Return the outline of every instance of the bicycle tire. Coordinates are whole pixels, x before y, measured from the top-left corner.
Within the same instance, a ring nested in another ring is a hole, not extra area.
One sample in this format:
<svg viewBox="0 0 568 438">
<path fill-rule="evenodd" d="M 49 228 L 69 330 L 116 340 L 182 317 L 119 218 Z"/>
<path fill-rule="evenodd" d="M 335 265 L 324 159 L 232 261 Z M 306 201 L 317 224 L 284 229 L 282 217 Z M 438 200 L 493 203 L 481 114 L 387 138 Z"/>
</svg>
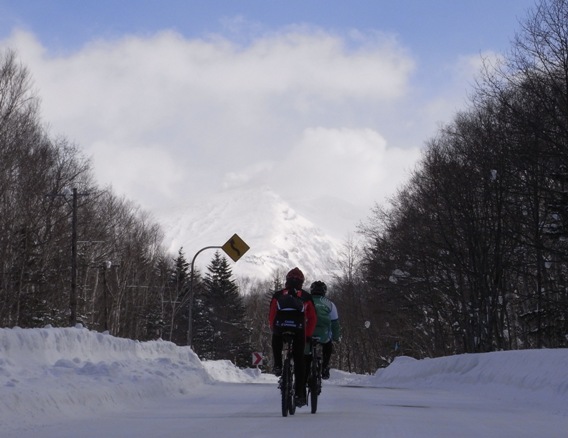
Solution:
<svg viewBox="0 0 568 438">
<path fill-rule="evenodd" d="M 290 370 L 290 360 L 285 358 L 281 379 L 281 412 L 283 417 L 288 417 L 290 398 L 290 379 L 291 375 Z"/>
<path fill-rule="evenodd" d="M 321 371 L 322 373 L 321 350 L 321 344 L 316 344 L 313 349 L 313 356 L 310 369 L 310 383 L 309 387 L 310 397 L 311 413 L 314 414 L 317 412 L 318 406 L 318 398 L 321 393 L 322 384 Z"/>
<path fill-rule="evenodd" d="M 294 369 L 294 364 L 292 360 L 290 358 L 289 374 L 290 372 L 289 379 L 289 392 L 288 411 L 290 415 L 294 415 L 296 410 L 295 399 L 295 392 Z"/>
<path fill-rule="evenodd" d="M 319 393 L 318 388 L 318 362 L 315 357 L 312 361 L 312 364 L 310 372 L 311 376 L 310 377 L 310 399 L 311 413 L 314 414 L 317 412 L 318 404 L 318 397 Z"/>
</svg>

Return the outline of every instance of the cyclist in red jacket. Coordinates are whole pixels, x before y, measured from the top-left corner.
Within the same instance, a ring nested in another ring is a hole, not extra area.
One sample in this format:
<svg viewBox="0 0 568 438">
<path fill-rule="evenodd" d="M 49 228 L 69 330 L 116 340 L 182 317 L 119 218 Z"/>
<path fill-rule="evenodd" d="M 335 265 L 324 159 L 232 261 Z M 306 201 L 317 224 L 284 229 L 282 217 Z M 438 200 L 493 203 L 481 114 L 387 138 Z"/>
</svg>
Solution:
<svg viewBox="0 0 568 438">
<path fill-rule="evenodd" d="M 296 267 L 286 274 L 286 281 L 284 289 L 274 292 L 270 305 L 269 316 L 269 322 L 272 333 L 272 348 L 274 360 L 274 367 L 273 371 L 276 376 L 280 376 L 282 372 L 282 357 L 283 339 L 281 334 L 282 330 L 278 323 L 277 318 L 279 302 L 293 297 L 297 298 L 303 307 L 299 311 L 303 313 L 303 322 L 299 328 L 295 337 L 293 347 L 294 358 L 296 406 L 299 407 L 306 405 L 306 389 L 304 383 L 305 368 L 304 359 L 304 351 L 307 340 L 311 340 L 317 321 L 317 317 L 312 297 L 310 293 L 302 289 L 304 281 L 304 276 L 301 270 Z"/>
</svg>

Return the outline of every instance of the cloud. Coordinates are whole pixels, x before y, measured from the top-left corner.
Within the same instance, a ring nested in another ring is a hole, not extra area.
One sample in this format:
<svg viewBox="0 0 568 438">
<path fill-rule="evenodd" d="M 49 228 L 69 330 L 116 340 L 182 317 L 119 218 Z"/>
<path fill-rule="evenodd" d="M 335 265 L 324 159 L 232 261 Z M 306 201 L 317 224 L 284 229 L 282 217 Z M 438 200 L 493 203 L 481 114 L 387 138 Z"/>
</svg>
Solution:
<svg viewBox="0 0 568 438">
<path fill-rule="evenodd" d="M 421 119 L 428 102 L 414 102 L 410 93 L 416 85 L 411 83 L 416 66 L 409 52 L 388 35 L 356 32 L 343 36 L 307 26 L 292 26 L 275 32 L 258 34 L 244 45 L 216 35 L 200 39 L 189 39 L 168 30 L 149 36 L 125 36 L 118 39 L 93 41 L 73 53 L 59 54 L 49 53 L 32 33 L 16 30 L 0 46 L 16 49 L 22 62 L 29 67 L 42 101 L 43 117 L 55 133 L 65 135 L 93 157 L 96 174 L 102 184 L 111 184 L 115 190 L 149 209 L 182 203 L 194 195 L 247 184 L 268 184 L 292 197 L 302 192 L 305 198 L 331 195 L 365 207 L 394 191 L 418 157 L 420 146 L 405 139 L 410 127 L 416 127 L 413 136 L 420 137 L 425 121 Z"/>
<path fill-rule="evenodd" d="M 504 60 L 503 56 L 491 51 L 484 51 L 486 52 L 475 54 L 465 54 L 459 55 L 451 64 L 440 67 L 446 85 L 441 89 L 436 89 L 436 95 L 424 104 L 424 112 L 426 120 L 436 120 L 436 123 L 432 123 L 433 126 L 438 126 L 443 123 L 447 123 L 452 120 L 456 112 L 465 110 L 471 104 L 471 98 L 475 92 L 478 81 L 482 80 L 481 74 L 485 68 L 492 69 Z"/>
<path fill-rule="evenodd" d="M 278 172 L 279 191 L 293 197 L 295 193 L 307 192 L 311 197 L 322 197 L 330 194 L 357 204 L 365 203 L 372 199 L 381 199 L 391 193 L 408 175 L 405 171 L 405 167 L 416 161 L 419 155 L 419 148 L 405 150 L 388 148 L 386 140 L 378 133 L 371 129 L 326 128 L 318 127 L 305 130 L 302 139 L 294 148 Z M 291 169 L 295 170 L 297 178 L 289 178 Z"/>
<path fill-rule="evenodd" d="M 123 192 L 132 194 L 137 193 L 155 193 L 150 205 L 146 205 L 147 200 L 138 198 L 137 202 L 147 208 L 156 207 L 167 207 L 172 198 L 171 194 L 175 193 L 179 187 L 183 187 L 185 182 L 185 173 L 183 168 L 176 163 L 175 157 L 160 148 L 160 145 L 151 145 L 132 147 L 125 145 L 117 148 L 115 143 L 95 142 L 91 149 L 95 158 L 94 165 L 101 180 L 110 182 L 114 185 L 118 182 Z M 105 161 L 100 161 L 100 157 L 105 157 Z M 162 194 L 160 199 L 156 194 Z"/>
</svg>

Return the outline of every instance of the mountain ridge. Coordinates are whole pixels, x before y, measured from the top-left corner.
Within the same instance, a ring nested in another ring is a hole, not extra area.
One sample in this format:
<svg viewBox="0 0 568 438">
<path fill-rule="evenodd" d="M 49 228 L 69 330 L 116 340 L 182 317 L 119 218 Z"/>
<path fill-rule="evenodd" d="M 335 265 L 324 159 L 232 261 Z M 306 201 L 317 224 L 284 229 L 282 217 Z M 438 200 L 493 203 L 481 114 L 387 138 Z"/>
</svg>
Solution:
<svg viewBox="0 0 568 438">
<path fill-rule="evenodd" d="M 169 252 L 176 254 L 181 247 L 189 263 L 201 249 L 208 247 L 217 250 L 236 233 L 250 248 L 244 256 L 231 266 L 233 275 L 267 280 L 277 273 L 284 273 L 297 265 L 304 273 L 308 282 L 318 279 L 328 279 L 337 272 L 337 262 L 343 246 L 341 242 L 324 231 L 293 208 L 269 187 L 265 186 L 259 188 L 231 189 L 217 194 L 196 198 L 161 220 L 165 230 L 165 241 Z M 214 252 L 205 253 L 195 258 L 195 268 L 204 271 L 212 258 Z"/>
</svg>

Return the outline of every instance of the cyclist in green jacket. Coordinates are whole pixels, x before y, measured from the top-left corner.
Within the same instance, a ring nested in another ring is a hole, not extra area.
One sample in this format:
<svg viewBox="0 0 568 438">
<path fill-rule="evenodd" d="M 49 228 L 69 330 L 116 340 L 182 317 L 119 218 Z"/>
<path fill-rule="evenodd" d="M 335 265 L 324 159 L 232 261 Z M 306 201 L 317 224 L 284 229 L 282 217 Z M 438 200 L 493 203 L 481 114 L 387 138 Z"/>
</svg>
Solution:
<svg viewBox="0 0 568 438">
<path fill-rule="evenodd" d="M 322 379 L 329 379 L 330 375 L 329 365 L 333 349 L 333 341 L 337 342 L 340 338 L 340 328 L 338 312 L 336 306 L 330 299 L 326 297 L 327 287 L 323 281 L 316 281 L 311 284 L 310 291 L 312 295 L 317 315 L 317 322 L 313 337 L 317 337 L 322 345 Z M 311 356 L 305 358 L 311 362 Z"/>
</svg>

